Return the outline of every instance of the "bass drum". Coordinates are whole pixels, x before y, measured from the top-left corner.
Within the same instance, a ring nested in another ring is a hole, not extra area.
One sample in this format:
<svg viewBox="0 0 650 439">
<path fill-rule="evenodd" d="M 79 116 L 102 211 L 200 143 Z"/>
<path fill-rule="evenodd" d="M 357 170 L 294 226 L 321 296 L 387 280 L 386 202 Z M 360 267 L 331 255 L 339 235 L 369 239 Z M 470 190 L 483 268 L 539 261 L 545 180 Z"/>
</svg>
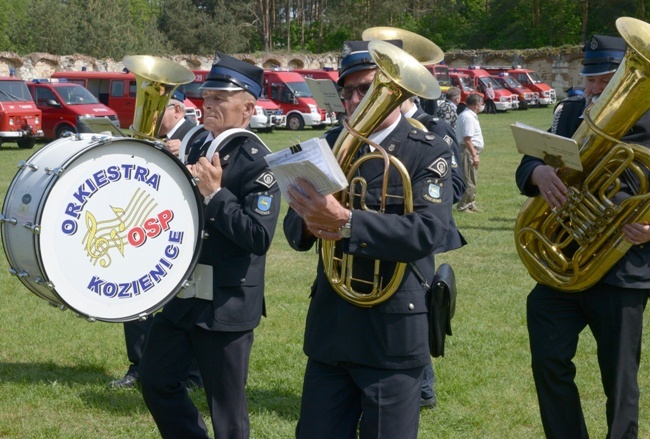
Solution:
<svg viewBox="0 0 650 439">
<path fill-rule="evenodd" d="M 2 211 L 2 241 L 11 270 L 30 291 L 61 309 L 69 308 L 91 321 L 122 322 L 146 318 L 170 300 L 185 286 L 198 260 L 202 240 L 203 214 L 200 195 L 184 165 L 171 154 L 148 141 L 83 134 L 50 143 L 22 163 L 7 192 Z"/>
</svg>

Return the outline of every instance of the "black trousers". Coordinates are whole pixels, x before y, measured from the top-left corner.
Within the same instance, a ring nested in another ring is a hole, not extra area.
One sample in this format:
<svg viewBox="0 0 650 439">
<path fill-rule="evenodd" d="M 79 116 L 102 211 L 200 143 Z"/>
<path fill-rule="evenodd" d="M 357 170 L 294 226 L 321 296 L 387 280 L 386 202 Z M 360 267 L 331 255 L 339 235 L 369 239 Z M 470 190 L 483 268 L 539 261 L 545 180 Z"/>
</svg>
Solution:
<svg viewBox="0 0 650 439">
<path fill-rule="evenodd" d="M 147 335 L 152 325 L 153 319 L 153 315 L 147 319 L 143 321 L 138 320 L 127 322 L 123 324 L 128 359 L 130 363 L 127 374 L 139 379 L 139 369 L 142 358 Z M 203 387 L 201 376 L 196 362 L 193 358 L 188 373 L 190 382 L 200 387 Z"/>
<path fill-rule="evenodd" d="M 527 319 L 532 359 L 532 369 L 538 396 L 542 421 L 547 438 L 579 439 L 588 437 L 577 387 L 575 383 L 576 368 L 572 360 L 576 353 L 579 335 L 586 326 L 590 328 L 597 343 L 597 353 L 602 383 L 607 400 L 606 411 L 608 430 L 608 439 L 636 438 L 638 434 L 638 410 L 639 390 L 637 376 L 639 369 L 644 310 L 650 290 L 630 289 L 600 284 L 579 293 L 563 293 L 538 283 L 527 298 Z"/>
<path fill-rule="evenodd" d="M 139 368 L 143 353 L 146 338 L 153 320 L 153 316 L 143 321 L 131 321 L 123 324 L 126 345 L 127 355 L 130 365 L 127 374 L 139 378 Z"/>
<path fill-rule="evenodd" d="M 424 366 L 405 370 L 378 369 L 365 366 L 349 364 L 334 366 L 308 359 L 304 378 L 300 417 L 295 435 L 299 439 L 356 439 L 358 430 L 360 439 L 394 438 L 405 439 L 417 439 L 420 407 L 421 382 Z"/>
<path fill-rule="evenodd" d="M 175 325 L 163 313 L 159 313 L 155 317 L 149 333 L 140 369 L 140 375 L 143 398 L 157 425 L 162 437 L 166 439 L 205 439 L 209 437 L 206 426 L 199 412 L 188 395 L 184 382 L 187 378 L 191 357 L 196 359 L 203 381 L 215 437 L 221 439 L 248 439 L 250 432 L 245 387 L 247 379 L 250 355 L 254 337 L 252 330 L 240 332 L 226 332 L 208 331 L 193 324 L 192 318 Z"/>
</svg>

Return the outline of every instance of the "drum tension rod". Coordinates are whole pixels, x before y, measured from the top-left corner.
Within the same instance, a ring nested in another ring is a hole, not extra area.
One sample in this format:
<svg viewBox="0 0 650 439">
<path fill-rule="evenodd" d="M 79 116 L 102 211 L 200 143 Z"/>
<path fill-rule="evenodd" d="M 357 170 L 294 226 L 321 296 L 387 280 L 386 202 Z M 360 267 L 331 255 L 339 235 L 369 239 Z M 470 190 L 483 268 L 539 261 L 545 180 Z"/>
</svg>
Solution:
<svg viewBox="0 0 650 439">
<path fill-rule="evenodd" d="M 20 169 L 29 168 L 33 171 L 37 171 L 39 168 L 37 165 L 29 163 L 23 160 L 18 164 L 18 168 Z"/>
<path fill-rule="evenodd" d="M 52 168 L 46 167 L 44 170 L 47 175 L 51 175 L 54 174 L 57 176 L 61 175 L 65 170 L 63 167 Z"/>
<path fill-rule="evenodd" d="M 0 223 L 8 223 L 14 225 L 18 224 L 17 223 L 17 220 L 14 218 L 8 218 L 3 215 L 0 214 Z"/>
<path fill-rule="evenodd" d="M 9 270 L 10 274 L 14 275 L 20 278 L 22 278 L 29 277 L 29 273 L 25 271 L 19 273 L 18 271 L 12 268 L 9 268 Z"/>
<path fill-rule="evenodd" d="M 22 226 L 32 231 L 33 234 L 36 235 L 40 234 L 40 225 L 34 225 L 30 223 L 27 223 Z"/>
</svg>

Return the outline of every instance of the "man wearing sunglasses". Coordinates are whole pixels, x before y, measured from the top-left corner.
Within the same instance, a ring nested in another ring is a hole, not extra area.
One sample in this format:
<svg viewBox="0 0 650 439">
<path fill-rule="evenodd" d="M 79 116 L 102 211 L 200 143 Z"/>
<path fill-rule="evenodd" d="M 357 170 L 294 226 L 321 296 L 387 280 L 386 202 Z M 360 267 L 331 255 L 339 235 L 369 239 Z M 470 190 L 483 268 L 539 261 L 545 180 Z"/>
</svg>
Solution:
<svg viewBox="0 0 650 439">
<path fill-rule="evenodd" d="M 304 351 L 308 359 L 304 378 L 301 411 L 296 433 L 298 439 L 364 438 L 389 438 L 416 439 L 418 431 L 421 385 L 423 370 L 430 360 L 425 289 L 411 270 L 407 269 L 397 291 L 383 303 L 370 307 L 361 307 L 344 300 L 331 286 L 321 257 L 313 286 L 305 330 Z M 378 126 L 368 138 L 401 161 L 409 173 L 413 191 L 413 213 L 404 213 L 403 199 L 388 197 L 385 214 L 377 214 L 381 198 L 384 162 L 380 159 L 367 161 L 360 166 L 358 175 L 367 181 L 366 203 L 371 211 L 363 210 L 356 199 L 351 210 L 341 205 L 332 195 L 322 197 L 311 184 L 301 180 L 289 192 L 289 211 L 284 220 L 284 233 L 294 250 L 308 251 L 320 240 L 341 240 L 342 250 L 354 257 L 352 269 L 358 279 L 371 282 L 374 261 L 381 260 L 380 278 L 390 279 L 394 262 L 412 262 L 430 283 L 434 273 L 434 250 L 444 244 L 449 229 L 453 192 L 451 180 L 451 150 L 440 137 L 414 128 L 396 107 Z M 344 44 L 339 72 L 339 80 L 348 116 L 352 115 L 368 92 L 377 68 L 368 51 L 367 42 L 351 41 Z M 403 182 L 392 167 L 387 178 L 391 193 L 404 192 Z M 331 146 L 341 131 L 340 127 L 325 134 Z M 371 149 L 365 144 L 359 148 L 362 155 Z M 367 285 L 359 285 L 357 289 L 365 292 Z"/>
</svg>

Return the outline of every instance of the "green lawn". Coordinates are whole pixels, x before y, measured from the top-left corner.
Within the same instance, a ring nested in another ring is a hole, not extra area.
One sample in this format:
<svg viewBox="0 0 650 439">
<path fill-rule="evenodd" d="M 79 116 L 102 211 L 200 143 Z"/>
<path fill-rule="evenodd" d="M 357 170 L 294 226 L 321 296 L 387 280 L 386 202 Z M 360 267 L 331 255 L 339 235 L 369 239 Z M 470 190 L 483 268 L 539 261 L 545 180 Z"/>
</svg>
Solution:
<svg viewBox="0 0 650 439">
<path fill-rule="evenodd" d="M 514 220 L 524 200 L 514 184 L 514 172 L 521 156 L 516 151 L 509 126 L 515 120 L 545 129 L 551 122 L 551 109 L 532 109 L 525 111 L 480 116 L 486 142 L 479 172 L 478 203 L 484 212 L 477 214 L 455 214 L 458 225 L 470 245 L 438 258 L 438 262 L 450 262 L 456 271 L 459 292 L 452 337 L 447 339 L 446 357 L 434 360 L 439 408 L 421 412 L 420 438 L 495 439 L 543 438 L 531 373 L 525 317 L 525 299 L 533 283 L 517 256 L 512 232 Z M 27 290 L 8 271 L 7 259 L 0 255 L 0 438 L 158 438 L 157 430 L 137 390 L 111 391 L 105 384 L 127 371 L 122 324 L 90 323 L 68 311 L 60 312 Z M 296 253 L 287 246 L 280 225 L 268 257 L 267 280 L 267 317 L 256 331 L 248 386 L 249 406 L 253 438 L 292 438 L 299 409 L 302 378 L 306 358 L 302 352 L 302 337 L 310 284 L 315 274 L 316 253 Z M 604 401 L 595 356 L 595 342 L 586 330 L 577 355 L 578 380 L 591 437 L 600 438 L 606 435 Z M 0 146 L 0 193 L 3 199 L 19 161 L 27 159 L 35 150 L 19 150 L 13 143 Z M 274 151 L 323 133 L 310 129 L 299 132 L 280 131 L 260 135 Z M 649 437 L 650 402 L 644 392 L 650 388 L 649 360 L 644 353 L 641 377 L 641 437 Z M 193 392 L 193 398 L 205 415 L 207 406 L 201 392 Z"/>
</svg>

